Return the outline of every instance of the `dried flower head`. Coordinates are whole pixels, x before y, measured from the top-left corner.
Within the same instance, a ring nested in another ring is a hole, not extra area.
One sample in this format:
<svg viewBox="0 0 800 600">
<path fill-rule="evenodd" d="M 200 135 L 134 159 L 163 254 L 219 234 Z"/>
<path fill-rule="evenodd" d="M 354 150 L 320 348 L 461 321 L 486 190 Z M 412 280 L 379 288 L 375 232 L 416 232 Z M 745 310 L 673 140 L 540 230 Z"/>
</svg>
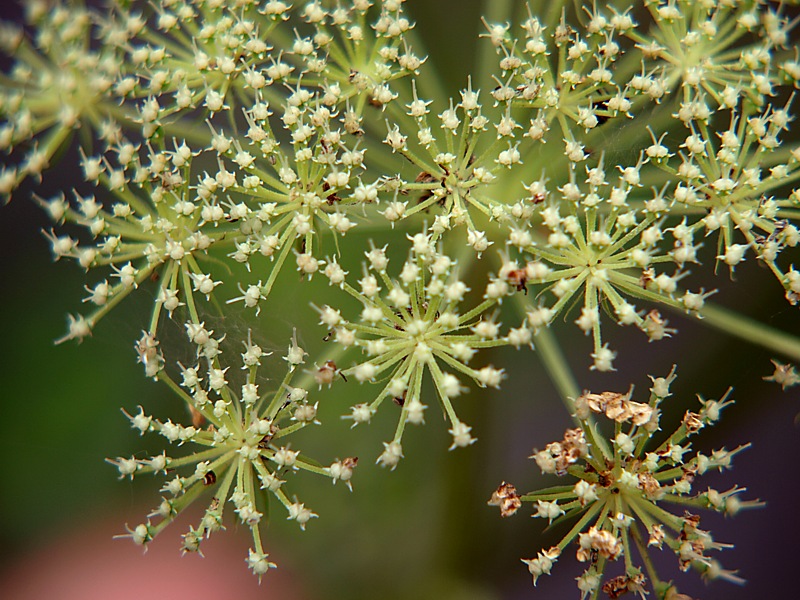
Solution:
<svg viewBox="0 0 800 600">
<path fill-rule="evenodd" d="M 706 553 L 728 547 L 714 541 L 708 532 L 699 528 L 700 517 L 689 510 L 708 509 L 731 515 L 758 502 L 741 500 L 739 494 L 745 490 L 735 487 L 723 493 L 714 489 L 693 493 L 695 479 L 709 470 L 730 467 L 732 457 L 746 447 L 730 451 L 720 449 L 707 456 L 700 453 L 691 454 L 691 443 L 686 441 L 700 429 L 717 421 L 721 410 L 731 403 L 726 394 L 719 400 L 700 400 L 700 412 L 687 411 L 680 426 L 660 444 L 652 444 L 659 431 L 660 405 L 669 394 L 669 387 L 675 376 L 673 371 L 668 377 L 655 379 L 648 404 L 631 400 L 633 390 L 626 394 L 613 392 L 585 393 L 575 400 L 575 412 L 581 427 L 567 431 L 562 442 L 554 442 L 532 456 L 543 473 L 574 477 L 578 482 L 513 497 L 524 503 L 535 503 L 537 511 L 533 516 L 546 518 L 551 522 L 577 518 L 577 522 L 557 545 L 535 559 L 525 560 L 534 579 L 549 573 L 553 562 L 573 542 L 577 542 L 577 559 L 589 566 L 577 582 L 583 598 L 596 597 L 599 589 L 614 599 L 627 592 L 636 592 L 644 599 L 648 587 L 647 580 L 631 551 L 635 545 L 646 569 L 652 587 L 662 598 L 671 586 L 659 579 L 648 554 L 651 546 L 673 550 L 683 571 L 693 566 L 710 578 L 738 579 L 721 569 Z M 614 577 L 605 576 L 608 565 L 621 557 L 625 560 L 624 574 Z M 601 416 L 613 423 L 613 436 L 602 437 L 603 424 L 594 424 L 593 416 Z M 516 493 L 514 486 L 505 483 L 493 494 L 491 503 L 503 507 L 502 492 L 508 487 Z M 667 509 L 668 505 L 679 505 L 683 511 L 673 512 Z"/>
</svg>

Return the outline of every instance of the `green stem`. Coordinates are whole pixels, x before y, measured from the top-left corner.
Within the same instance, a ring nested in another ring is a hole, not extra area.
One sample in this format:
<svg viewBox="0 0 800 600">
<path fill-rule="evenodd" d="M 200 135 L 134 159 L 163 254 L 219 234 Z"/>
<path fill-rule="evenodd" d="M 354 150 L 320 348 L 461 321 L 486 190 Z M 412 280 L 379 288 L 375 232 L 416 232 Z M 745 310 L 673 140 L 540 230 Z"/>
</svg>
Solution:
<svg viewBox="0 0 800 600">
<path fill-rule="evenodd" d="M 651 580 L 652 586 L 655 589 L 661 585 L 661 581 L 657 574 L 654 563 L 652 561 L 639 529 L 638 529 L 634 523 L 631 527 L 631 533 L 645 567 Z"/>
<path fill-rule="evenodd" d="M 545 366 L 547 372 L 562 398 L 566 407 L 570 413 L 574 413 L 574 399 L 580 395 L 580 390 L 566 359 L 553 334 L 549 328 L 542 328 L 534 334 L 535 344 L 538 354 Z"/>
<path fill-rule="evenodd" d="M 800 339 L 796 337 L 740 314 L 735 313 L 717 305 L 707 303 L 700 311 L 700 315 L 705 322 L 730 334 L 773 351 L 780 353 L 796 361 L 800 361 Z"/>
</svg>

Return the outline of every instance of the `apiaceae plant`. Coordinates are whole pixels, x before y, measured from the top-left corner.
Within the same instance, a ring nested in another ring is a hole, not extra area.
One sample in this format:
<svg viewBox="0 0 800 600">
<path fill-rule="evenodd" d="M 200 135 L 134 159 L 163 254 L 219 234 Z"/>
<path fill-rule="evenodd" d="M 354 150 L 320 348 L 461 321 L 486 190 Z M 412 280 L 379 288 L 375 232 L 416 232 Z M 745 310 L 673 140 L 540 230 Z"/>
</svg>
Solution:
<svg viewBox="0 0 800 600">
<path fill-rule="evenodd" d="M 665 546 L 675 553 L 681 570 L 698 569 L 709 578 L 740 579 L 705 553 L 725 547 L 699 526 L 703 508 L 731 515 L 758 502 L 740 497 L 740 488 L 696 490 L 696 477 L 729 466 L 737 451 L 692 452 L 689 440 L 733 401 L 727 396 L 689 408 L 674 434 L 661 434 L 661 406 L 681 402 L 669 393 L 674 374 L 654 380 L 649 401 L 634 401 L 632 393 L 580 391 L 577 381 L 593 372 L 599 378 L 636 359 L 636 348 L 615 346 L 619 325 L 642 332 L 633 347 L 678 335 L 677 320 L 687 318 L 765 348 L 776 357 L 762 374 L 786 390 L 800 382 L 792 361 L 800 361 L 800 336 L 770 327 L 721 294 L 716 305 L 716 281 L 736 287 L 735 271 L 756 262 L 771 273 L 768 293 L 784 297 L 790 311 L 800 303 L 800 148 L 792 128 L 800 73 L 793 5 L 762 0 L 645 0 L 639 3 L 489 1 L 478 44 L 478 68 L 464 74 L 462 90 L 448 95 L 412 19 L 413 1 L 109 0 L 100 7 L 67 0 L 30 0 L 22 24 L 3 23 L 0 40 L 8 64 L 0 79 L 0 193 L 9 202 L 37 202 L 54 222 L 44 233 L 56 260 L 75 261 L 87 272 L 85 310 L 70 316 L 61 342 L 89 339 L 104 317 L 138 294 L 152 299 L 152 309 L 134 346 L 145 375 L 165 384 L 185 406 L 185 422 L 166 420 L 125 404 L 133 429 L 165 438 L 175 451 L 110 460 L 122 477 L 166 474 L 159 507 L 122 537 L 147 545 L 191 503 L 205 494 L 208 506 L 199 524 L 183 535 L 183 552 L 198 552 L 202 541 L 234 518 L 253 532 L 246 563 L 259 578 L 272 567 L 262 536 L 270 503 L 282 507 L 303 529 L 316 514 L 287 490 L 287 474 L 309 471 L 350 487 L 357 461 L 333 446 L 320 463 L 292 447 L 289 435 L 318 423 L 316 394 L 348 398 L 353 387 L 375 389 L 343 413 L 358 433 L 386 404 L 400 406 L 396 428 L 371 460 L 394 471 L 403 457 L 405 428 L 443 414 L 453 450 L 482 444 L 457 413 L 483 389 L 521 375 L 491 361 L 491 349 L 508 345 L 545 366 L 576 426 L 532 456 L 543 473 L 571 478 L 568 484 L 523 494 L 504 482 L 490 498 L 505 517 L 534 502 L 537 517 L 575 523 L 558 544 L 524 561 L 536 582 L 570 546 L 586 569 L 577 581 L 581 599 L 637 594 L 677 600 L 679 584 L 660 579 L 650 555 Z M 296 330 L 284 357 L 286 375 L 278 385 L 258 373 L 261 362 L 282 363 L 260 347 L 259 318 L 280 311 L 296 321 L 311 306 L 323 328 Z M 44 197 L 31 190 L 71 159 L 80 162 L 80 177 L 60 182 L 61 192 Z M 560 340 L 574 326 L 589 338 L 579 361 L 563 356 Z M 221 318 L 229 306 L 244 311 L 250 332 Z M 327 344 L 311 357 L 300 342 L 318 334 Z M 179 323 L 186 337 L 162 344 L 165 326 Z M 287 289 L 303 303 L 287 307 L 281 296 Z"/>
</svg>

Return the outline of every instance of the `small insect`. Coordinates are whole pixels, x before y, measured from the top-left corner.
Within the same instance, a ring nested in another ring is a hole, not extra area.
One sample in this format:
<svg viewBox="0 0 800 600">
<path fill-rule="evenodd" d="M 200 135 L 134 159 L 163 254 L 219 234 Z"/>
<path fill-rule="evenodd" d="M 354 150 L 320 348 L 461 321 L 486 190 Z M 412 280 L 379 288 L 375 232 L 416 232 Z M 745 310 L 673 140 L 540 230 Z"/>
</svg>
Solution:
<svg viewBox="0 0 800 600">
<path fill-rule="evenodd" d="M 135 348 L 139 357 L 139 362 L 146 364 L 149 361 L 153 360 L 157 356 L 159 343 L 153 334 L 148 332 L 143 332 L 142 337 L 135 343 Z"/>
<path fill-rule="evenodd" d="M 436 178 L 431 174 L 426 171 L 421 171 L 415 178 L 415 183 L 430 183 L 436 181 Z"/>
<path fill-rule="evenodd" d="M 698 470 L 696 466 L 691 467 L 689 466 L 682 466 L 681 469 L 683 473 L 683 479 L 691 484 L 695 480 Z"/>
<path fill-rule="evenodd" d="M 512 269 L 505 274 L 505 278 L 509 284 L 515 287 L 517 291 L 524 291 L 527 295 L 527 271 L 524 269 Z"/>
<path fill-rule="evenodd" d="M 546 197 L 545 192 L 536 192 L 530 196 L 529 201 L 534 205 L 540 204 L 545 201 Z"/>
<path fill-rule="evenodd" d="M 189 408 L 191 416 L 192 425 L 197 428 L 202 427 L 206 420 L 204 416 L 198 409 L 191 405 Z"/>
<path fill-rule="evenodd" d="M 598 562 L 599 556 L 599 551 L 595 549 L 591 549 L 589 560 L 590 564 L 594 565 Z"/>
<path fill-rule="evenodd" d="M 259 442 L 258 446 L 260 449 L 264 449 L 268 447 L 274 437 L 279 431 L 279 427 L 273 423 L 270 425 L 270 429 L 268 433 L 264 435 L 262 439 Z M 291 402 L 287 401 L 284 405 L 285 408 Z"/>
<path fill-rule="evenodd" d="M 335 193 L 331 193 L 326 196 L 326 202 L 329 206 L 333 206 L 337 202 L 341 202 L 341 197 Z M 331 186 L 325 181 L 322 186 L 322 190 L 325 192 L 329 192 L 331 190 Z"/>
<path fill-rule="evenodd" d="M 212 485 L 216 483 L 217 479 L 216 475 L 213 470 L 209 470 L 203 477 L 203 483 L 207 486 Z"/>
<path fill-rule="evenodd" d="M 362 136 L 365 132 L 360 125 L 360 119 L 356 113 L 352 111 L 348 111 L 344 116 L 344 127 L 346 132 L 352 135 L 358 136 Z"/>
<path fill-rule="evenodd" d="M 789 226 L 789 222 L 785 220 L 779 220 L 774 222 L 774 228 L 767 239 L 768 241 L 772 241 L 778 238 Z"/>
<path fill-rule="evenodd" d="M 393 398 L 393 402 L 397 405 L 401 407 L 403 407 L 404 406 L 406 401 L 407 391 L 404 391 L 402 395 L 401 396 L 397 396 Z"/>
<path fill-rule="evenodd" d="M 687 411 L 684 416 L 683 423 L 686 429 L 689 434 L 696 432 L 703 427 L 702 417 L 698 414 L 691 411 Z M 685 467 L 683 471 L 686 471 Z"/>
<path fill-rule="evenodd" d="M 178 177 L 174 174 L 166 173 L 162 173 L 158 179 L 156 180 L 160 180 L 160 184 L 162 188 L 166 191 L 172 190 L 176 185 L 180 183 L 180 177 Z"/>
<path fill-rule="evenodd" d="M 415 177 L 415 183 L 421 183 L 425 184 L 434 183 L 439 180 L 428 172 L 422 171 Z M 434 196 L 434 189 L 426 189 L 421 194 L 417 200 L 418 204 L 424 202 Z M 443 198 L 439 200 L 439 204 L 443 206 L 445 199 Z M 407 190 L 405 190 L 406 194 Z"/>
<path fill-rule="evenodd" d="M 659 326 L 667 324 L 666 322 L 658 310 L 653 309 L 647 314 L 646 319 L 652 321 L 655 325 Z"/>
<path fill-rule="evenodd" d="M 340 375 L 345 382 L 348 380 L 333 360 L 328 360 L 320 367 L 314 375 L 315 380 L 320 387 L 327 384 L 329 387 L 333 382 L 337 374 Z"/>
<path fill-rule="evenodd" d="M 610 471 L 605 471 L 607 472 L 602 472 L 598 473 L 598 484 L 602 487 L 609 487 L 614 481 L 613 476 Z"/>
<path fill-rule="evenodd" d="M 640 286 L 644 289 L 647 289 L 650 284 L 654 281 L 654 277 L 655 273 L 651 267 L 643 271 L 639 281 Z"/>
</svg>

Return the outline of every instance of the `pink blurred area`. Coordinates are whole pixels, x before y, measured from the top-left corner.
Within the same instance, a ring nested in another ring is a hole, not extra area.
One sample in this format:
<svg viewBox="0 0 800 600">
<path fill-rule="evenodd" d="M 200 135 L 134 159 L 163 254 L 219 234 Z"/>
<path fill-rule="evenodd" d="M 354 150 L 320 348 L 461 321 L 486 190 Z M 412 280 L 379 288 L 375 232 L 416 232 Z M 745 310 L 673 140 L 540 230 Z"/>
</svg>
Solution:
<svg viewBox="0 0 800 600">
<path fill-rule="evenodd" d="M 270 553 L 270 560 L 280 565 L 263 577 L 261 584 L 247 567 L 245 560 L 248 550 L 247 537 L 224 531 L 203 542 L 203 557 L 195 554 L 180 555 L 182 529 L 178 526 L 168 528 L 149 544 L 146 553 L 128 539 L 114 539 L 124 528 L 122 523 L 106 521 L 63 533 L 59 537 L 45 541 L 29 552 L 8 563 L 0 574 L 0 597 L 10 600 L 141 600 L 145 599 L 240 600 L 259 599 L 303 600 L 308 597 L 278 556 Z"/>
</svg>

